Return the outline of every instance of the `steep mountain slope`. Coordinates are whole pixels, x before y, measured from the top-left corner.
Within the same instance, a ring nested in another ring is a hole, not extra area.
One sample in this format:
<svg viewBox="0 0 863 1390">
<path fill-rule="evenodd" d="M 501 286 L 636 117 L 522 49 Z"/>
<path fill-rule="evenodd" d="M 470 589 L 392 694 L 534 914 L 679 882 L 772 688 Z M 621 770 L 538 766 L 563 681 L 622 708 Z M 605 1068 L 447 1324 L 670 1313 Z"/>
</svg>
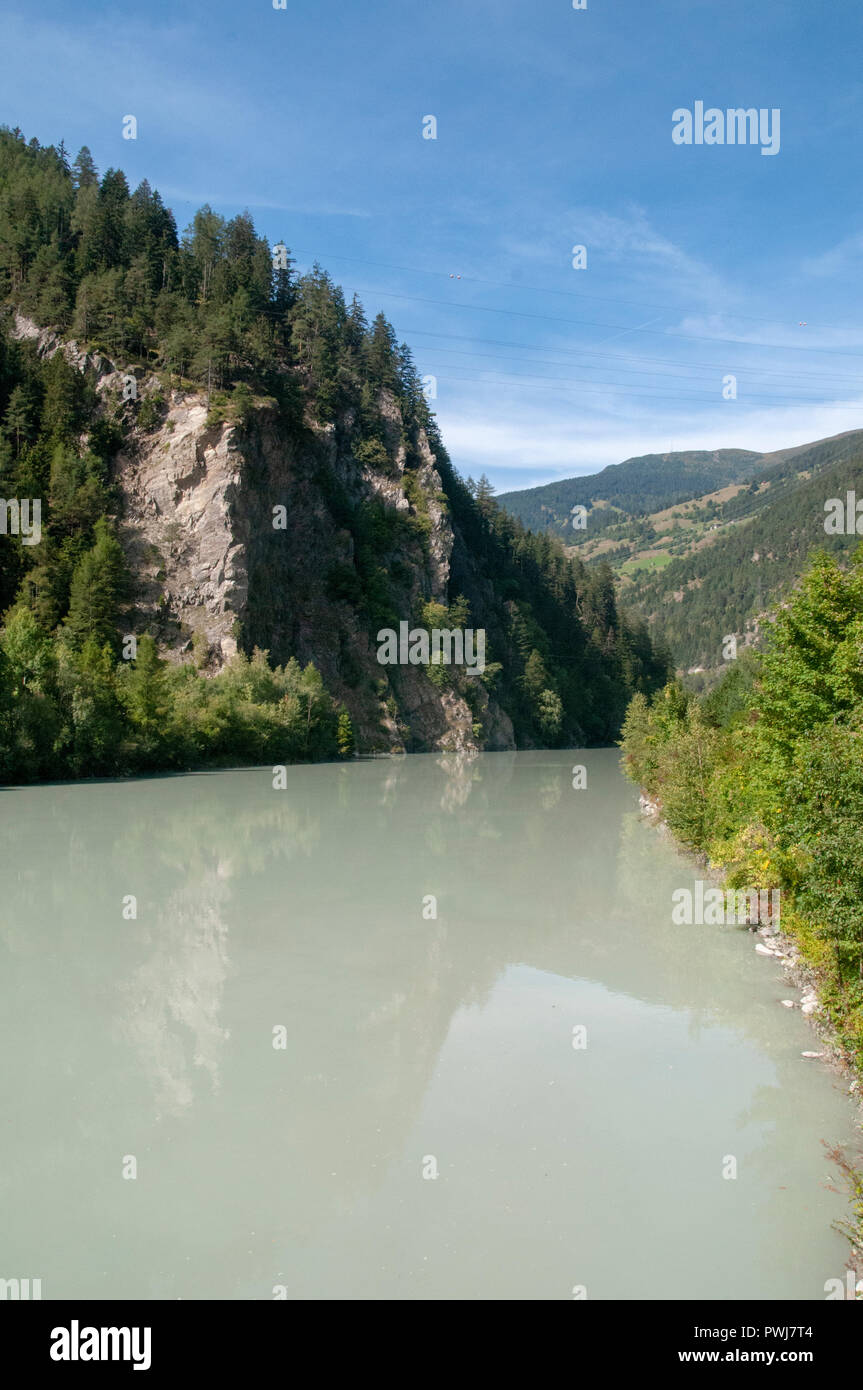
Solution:
<svg viewBox="0 0 863 1390">
<path fill-rule="evenodd" d="M 228 223 L 204 207 L 180 242 L 170 213 L 145 183 L 131 194 L 119 170 L 99 178 L 85 150 L 71 169 L 62 152 L 0 130 L 0 478 L 2 498 L 39 501 L 43 528 L 37 544 L 5 525 L 0 541 L 0 772 L 8 778 L 75 775 L 231 761 L 280 761 L 361 751 L 494 748 L 610 741 L 632 693 L 661 685 L 668 666 L 641 626 L 618 613 L 611 574 L 567 557 L 559 540 L 530 534 L 484 493 L 471 491 L 452 467 L 411 359 L 382 314 L 370 326 L 357 299 L 350 304 L 321 268 L 295 278 L 286 248 L 268 248 L 246 213 Z M 487 638 L 486 670 L 471 676 L 460 665 L 380 664 L 380 632 L 405 623 L 418 630 L 482 631 Z"/>
<path fill-rule="evenodd" d="M 205 399 L 199 392 L 175 391 L 156 430 L 131 433 L 115 463 L 122 498 L 120 536 L 137 582 L 133 625 L 156 635 L 162 651 L 181 661 L 193 650 L 205 651 L 207 669 L 218 670 L 239 649 L 266 648 L 273 662 L 313 662 L 328 689 L 350 712 L 359 747 L 364 750 L 515 747 L 512 721 L 480 679 L 452 677 L 435 685 L 419 667 L 389 668 L 379 665 L 357 565 L 365 528 L 382 532 L 380 553 L 393 580 L 387 586 L 393 612 L 379 611 L 375 620 L 395 627 L 403 616 L 420 623 L 424 604 L 447 607 L 454 536 L 439 475 L 425 434 L 420 434 L 411 506 L 404 492 L 405 451 L 397 442 L 402 423 L 390 399 L 396 446 L 395 469 L 384 474 L 341 453 L 333 429 L 311 430 L 302 442 L 290 436 L 273 405 L 259 404 L 242 426 L 226 422 L 208 425 Z M 285 527 L 273 527 L 273 508 L 285 508 Z"/>
<path fill-rule="evenodd" d="M 649 622 L 652 633 L 668 643 L 679 666 L 717 668 L 722 662 L 722 639 L 730 633 L 747 642 L 758 636 L 759 620 L 769 606 L 785 596 L 802 573 L 810 553 L 818 548 L 847 558 L 861 540 L 856 533 L 831 534 L 825 531 L 825 503 L 854 491 L 863 499 L 863 431 L 857 431 L 763 457 L 754 485 L 712 508 L 706 533 L 695 508 L 669 536 L 679 551 L 662 569 L 635 569 L 621 594 L 625 604 Z"/>
<path fill-rule="evenodd" d="M 590 534 L 594 535 L 622 520 L 620 513 L 633 517 L 645 515 L 707 493 L 751 475 L 761 456 L 746 450 L 728 449 L 711 451 L 695 451 L 639 456 L 605 468 L 599 473 L 499 495 L 498 501 L 532 530 L 549 529 L 560 534 L 570 543 L 578 543 L 580 536 L 572 532 L 572 509 L 576 504 L 593 510 L 590 517 Z"/>
<path fill-rule="evenodd" d="M 825 530 L 825 502 L 855 489 L 863 499 L 863 434 L 863 429 L 753 457 L 738 480 L 688 500 L 628 517 L 607 507 L 590 512 L 585 530 L 572 533 L 571 551 L 590 565 L 608 566 L 619 578 L 621 603 L 648 623 L 652 636 L 668 646 L 678 667 L 720 668 L 723 639 L 733 633 L 742 643 L 757 639 L 761 615 L 799 578 L 809 554 L 815 547 L 845 555 L 858 543 L 856 534 L 829 535 Z M 595 487 L 602 476 L 581 481 Z"/>
</svg>

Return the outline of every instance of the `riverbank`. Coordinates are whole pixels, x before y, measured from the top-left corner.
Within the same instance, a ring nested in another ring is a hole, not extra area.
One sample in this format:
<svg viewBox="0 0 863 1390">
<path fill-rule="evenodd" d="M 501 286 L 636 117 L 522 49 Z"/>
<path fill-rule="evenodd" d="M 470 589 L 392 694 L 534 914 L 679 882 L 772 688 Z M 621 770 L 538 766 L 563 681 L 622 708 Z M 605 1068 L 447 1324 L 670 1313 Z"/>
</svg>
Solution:
<svg viewBox="0 0 863 1390">
<path fill-rule="evenodd" d="M 793 909 L 783 908 L 780 919 L 785 925 L 779 929 L 771 923 L 749 927 L 749 933 L 759 938 L 754 948 L 757 953 L 780 963 L 786 983 L 801 994 L 798 1002 L 784 997 L 779 1006 L 799 1010 L 817 1038 L 819 1047 L 802 1051 L 800 1059 L 824 1064 L 842 1084 L 856 1108 L 857 1123 L 863 1133 L 863 1060 L 843 1045 L 841 1033 L 832 1020 L 830 1004 L 830 980 L 819 966 L 818 953 L 813 951 L 812 933 Z M 838 1146 L 828 1147 L 825 1142 L 826 1155 L 839 1169 L 851 1203 L 851 1214 L 847 1223 L 837 1223 L 837 1229 L 848 1239 L 850 1248 L 848 1266 L 860 1281 L 856 1299 L 863 1301 L 863 1165 L 859 1159 L 847 1157 Z M 680 852 L 688 853 L 679 843 L 663 814 L 662 802 L 642 786 L 639 791 L 639 807 L 643 816 L 650 820 L 657 833 L 668 837 Z M 688 856 L 701 873 L 717 887 L 725 891 L 739 887 L 726 881 L 726 874 L 704 854 L 689 851 Z"/>
<path fill-rule="evenodd" d="M 635 695 L 626 714 L 622 740 L 624 772 L 657 804 L 677 843 L 716 869 L 729 890 L 756 894 L 759 903 L 780 895 L 786 959 L 802 971 L 806 1016 L 822 1030 L 823 1050 L 859 1084 L 863 1081 L 863 670 L 860 663 L 860 635 L 863 630 L 863 547 L 845 569 L 826 553 L 814 553 L 797 586 L 773 613 L 763 633 L 764 651 L 743 651 L 713 690 L 699 698 L 675 679 L 657 696 Z M 849 1229 L 857 1249 L 863 1249 L 863 1159 L 854 1156 L 847 1164 L 853 1214 Z M 776 946 L 761 941 L 762 953 L 773 954 Z"/>
</svg>

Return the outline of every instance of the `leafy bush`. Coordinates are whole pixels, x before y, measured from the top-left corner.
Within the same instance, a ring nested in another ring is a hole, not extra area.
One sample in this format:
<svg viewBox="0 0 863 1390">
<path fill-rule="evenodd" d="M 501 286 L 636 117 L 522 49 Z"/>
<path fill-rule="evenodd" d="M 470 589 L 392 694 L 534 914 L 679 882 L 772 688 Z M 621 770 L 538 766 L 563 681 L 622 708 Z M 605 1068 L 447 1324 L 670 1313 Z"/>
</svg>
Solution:
<svg viewBox="0 0 863 1390">
<path fill-rule="evenodd" d="M 847 571 L 823 553 L 815 556 L 789 602 L 776 610 L 763 659 L 746 654 L 714 691 L 699 701 L 672 683 L 650 700 L 637 693 L 628 707 L 621 741 L 624 771 L 659 799 L 667 823 L 686 847 L 702 852 L 726 873 L 729 887 L 781 888 L 785 896 L 783 921 L 818 974 L 841 1040 L 863 1068 L 863 664 L 863 546 Z"/>
</svg>

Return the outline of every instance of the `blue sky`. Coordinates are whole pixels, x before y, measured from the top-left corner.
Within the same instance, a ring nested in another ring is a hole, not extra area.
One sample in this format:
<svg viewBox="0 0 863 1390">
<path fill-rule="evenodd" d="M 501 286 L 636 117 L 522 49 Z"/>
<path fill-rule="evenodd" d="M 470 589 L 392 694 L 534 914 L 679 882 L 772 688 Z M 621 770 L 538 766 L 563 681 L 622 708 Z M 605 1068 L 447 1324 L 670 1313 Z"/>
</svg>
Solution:
<svg viewBox="0 0 863 1390">
<path fill-rule="evenodd" d="M 381 307 L 437 386 L 436 409 L 455 464 L 466 474 L 487 473 L 500 491 L 592 471 L 634 454 L 685 448 L 779 448 L 863 425 L 863 322 L 861 311 L 863 90 L 859 78 L 863 10 L 849 0 L 588 0 L 587 11 L 574 11 L 570 0 L 367 0 L 289 0 L 283 12 L 266 0 L 211 0 L 196 6 L 44 1 L 37 6 L 6 4 L 0 25 L 4 70 L 0 120 L 45 143 L 88 144 L 100 169 L 122 166 L 133 185 L 146 176 L 173 208 L 181 231 L 204 200 L 228 217 L 248 206 L 261 233 L 292 248 L 301 268 L 318 259 L 350 293 L 358 291 L 371 317 Z M 781 148 L 769 158 L 756 146 L 678 146 L 671 139 L 673 110 L 705 106 L 780 109 Z M 122 119 L 132 113 L 139 123 L 136 141 L 122 139 Z M 722 400 L 723 377 L 737 377 L 737 400 Z M 572 269 L 575 244 L 587 246 L 587 269 Z M 426 115 L 437 117 L 437 140 L 421 138 Z"/>
</svg>

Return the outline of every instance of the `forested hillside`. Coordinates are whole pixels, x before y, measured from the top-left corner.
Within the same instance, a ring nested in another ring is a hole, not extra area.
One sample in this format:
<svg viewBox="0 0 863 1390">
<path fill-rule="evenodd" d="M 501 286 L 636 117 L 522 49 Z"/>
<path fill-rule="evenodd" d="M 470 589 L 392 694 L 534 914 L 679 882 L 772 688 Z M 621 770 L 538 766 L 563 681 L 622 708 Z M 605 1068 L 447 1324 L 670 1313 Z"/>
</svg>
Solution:
<svg viewBox="0 0 863 1390">
<path fill-rule="evenodd" d="M 604 481 L 614 470 L 553 486 L 567 502 L 575 485 L 589 510 L 583 529 L 571 529 L 567 547 L 589 566 L 609 566 L 620 582 L 619 597 L 626 610 L 647 623 L 653 639 L 667 647 L 679 669 L 699 668 L 715 673 L 723 664 L 723 640 L 733 633 L 740 643 L 758 641 L 759 621 L 770 606 L 797 582 L 814 548 L 847 557 L 856 543 L 855 534 L 825 532 L 825 501 L 854 491 L 863 499 L 863 431 L 851 431 L 831 438 L 763 455 L 721 450 L 717 457 L 736 455 L 723 465 L 724 481 L 710 455 L 654 456 L 620 465 L 617 479 L 638 479 L 640 491 L 604 501 L 614 493 Z M 668 469 L 675 458 L 695 460 L 693 478 L 703 469 L 710 486 L 669 502 Z M 521 516 L 531 510 L 517 501 L 529 494 L 508 494 L 500 501 Z M 536 489 L 537 498 L 548 490 Z"/>
<path fill-rule="evenodd" d="M 767 455 L 754 488 L 747 488 L 714 509 L 709 525 L 713 529 L 687 546 L 683 537 L 687 522 L 682 518 L 675 539 L 682 552 L 663 569 L 636 571 L 626 594 L 627 605 L 650 622 L 652 632 L 670 646 L 679 665 L 715 667 L 722 661 L 722 638 L 727 634 L 744 635 L 779 597 L 787 594 L 799 579 L 813 550 L 820 549 L 847 559 L 859 540 L 854 534 L 825 532 L 825 500 L 835 498 L 845 500 L 847 491 L 856 489 L 863 498 L 863 431 L 780 455 L 773 464 Z"/>
<path fill-rule="evenodd" d="M 760 455 L 745 450 L 725 449 L 712 451 L 674 452 L 641 456 L 605 468 L 598 473 L 500 495 L 499 502 L 527 526 L 535 531 L 549 530 L 564 537 L 567 544 L 579 544 L 630 517 L 639 517 L 686 501 L 751 475 Z M 573 530 L 572 509 L 577 505 L 586 507 L 590 513 L 589 527 L 584 531 Z"/>
<path fill-rule="evenodd" d="M 443 667 L 423 671 L 431 702 L 467 708 L 480 748 L 497 708 L 511 721 L 517 744 L 553 744 L 614 739 L 629 696 L 661 685 L 668 667 L 640 624 L 618 613 L 610 570 L 589 570 L 549 535 L 534 536 L 495 503 L 487 486 L 463 482 L 448 457 L 410 355 L 381 313 L 371 323 L 319 267 L 297 276 L 287 250 L 269 247 L 246 213 L 227 221 L 205 206 L 180 237 L 170 211 L 146 182 L 132 192 L 119 169 L 99 175 L 86 148 L 71 163 L 65 152 L 2 130 L 0 148 L 0 498 L 41 500 L 43 533 L 37 545 L 13 533 L 0 535 L 0 772 L 8 780 L 200 765 L 209 761 L 288 760 L 425 744 L 401 672 L 368 665 L 378 629 L 405 619 L 427 627 L 470 624 L 488 630 L 488 667 L 480 682 Z M 282 459 L 294 493 L 340 542 L 338 562 L 291 536 L 303 572 L 245 536 L 251 596 L 233 626 L 240 649 L 226 664 L 189 624 L 170 620 L 173 548 L 153 558 L 153 574 L 165 585 L 156 614 L 143 602 L 144 578 L 124 540 L 137 459 L 171 451 L 175 415 L 205 401 L 206 421 L 193 440 L 199 472 L 217 446 L 244 459 L 240 489 L 253 494 L 264 433 L 270 458 Z M 381 727 L 360 737 L 354 726 L 372 704 Z M 129 657 L 127 635 L 135 635 L 138 655 Z M 333 655 L 325 628 L 340 636 Z"/>
</svg>

